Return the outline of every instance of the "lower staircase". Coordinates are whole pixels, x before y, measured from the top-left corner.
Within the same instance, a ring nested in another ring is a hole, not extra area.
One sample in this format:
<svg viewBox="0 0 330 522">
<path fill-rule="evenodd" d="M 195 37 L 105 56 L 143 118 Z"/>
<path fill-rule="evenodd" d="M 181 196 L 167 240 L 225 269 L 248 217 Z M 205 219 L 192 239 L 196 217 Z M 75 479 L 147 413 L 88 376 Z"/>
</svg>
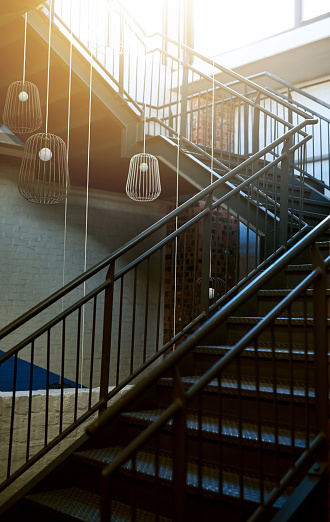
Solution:
<svg viewBox="0 0 330 522">
<path fill-rule="evenodd" d="M 326 438 L 322 430 L 329 423 L 327 418 L 320 423 L 320 411 L 317 401 L 323 364 L 323 398 L 327 403 L 327 370 L 329 345 L 317 346 L 313 332 L 316 319 L 314 290 L 310 284 L 286 305 L 282 304 L 314 269 L 314 265 L 299 261 L 298 257 L 295 264 L 288 264 L 272 279 L 262 285 L 249 301 L 241 300 L 233 315 L 226 314 L 226 305 L 187 339 L 154 371 L 140 382 L 87 429 L 87 434 L 46 470 L 25 490 L 16 504 L 1 516 L 1 520 L 54 521 L 170 521 L 232 520 L 237 521 L 271 520 L 278 522 L 301 520 L 327 521 L 327 455 Z M 330 302 L 329 265 L 328 259 L 326 301 L 328 311 Z M 267 327 L 256 330 L 271 312 L 275 315 Z M 317 249 L 327 256 L 330 244 L 320 242 Z M 226 319 L 208 327 L 209 323 L 222 314 Z M 267 499 L 270 504 L 264 512 Z"/>
</svg>

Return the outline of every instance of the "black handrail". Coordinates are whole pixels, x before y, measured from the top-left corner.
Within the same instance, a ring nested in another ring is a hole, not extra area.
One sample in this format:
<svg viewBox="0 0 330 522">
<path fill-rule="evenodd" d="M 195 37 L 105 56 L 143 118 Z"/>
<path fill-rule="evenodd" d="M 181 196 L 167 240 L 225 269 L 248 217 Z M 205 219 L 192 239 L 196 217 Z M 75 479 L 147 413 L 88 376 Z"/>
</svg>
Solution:
<svg viewBox="0 0 330 522">
<path fill-rule="evenodd" d="M 0 340 L 11 333 L 18 328 L 63 297 L 82 283 L 86 281 L 111 263 L 147 238 L 156 231 L 160 229 L 192 204 L 207 196 L 210 192 L 215 190 L 224 182 L 223 177 L 201 191 L 157 222 L 118 249 L 111 255 L 107 257 L 82 274 L 21 316 L 3 328 L 0 332 Z M 272 143 L 257 153 L 253 155 L 231 171 L 226 176 L 225 181 L 239 173 L 242 168 L 248 167 L 263 156 L 272 149 L 285 141 L 308 124 L 315 124 L 318 120 L 311 119 L 302 121 L 295 127 L 284 134 Z"/>
<path fill-rule="evenodd" d="M 220 323 L 224 321 L 238 309 L 242 305 L 247 302 L 250 297 L 280 271 L 286 267 L 298 255 L 306 250 L 313 243 L 330 227 L 330 215 L 321 222 L 295 245 L 261 273 L 245 286 L 239 294 L 226 304 L 203 324 L 198 330 L 192 333 L 188 339 L 184 340 L 176 350 L 166 358 L 161 366 L 155 368 L 146 376 L 144 380 L 136 384 L 134 390 L 130 390 L 87 428 L 86 431 L 91 435 L 97 433 L 107 425 L 110 420 L 119 415 L 122 410 L 126 408 L 147 389 L 152 385 L 164 374 L 168 372 L 171 368 L 179 363 L 195 346 L 215 329 Z M 330 256 L 326 261 L 327 265 L 330 265 Z"/>
</svg>

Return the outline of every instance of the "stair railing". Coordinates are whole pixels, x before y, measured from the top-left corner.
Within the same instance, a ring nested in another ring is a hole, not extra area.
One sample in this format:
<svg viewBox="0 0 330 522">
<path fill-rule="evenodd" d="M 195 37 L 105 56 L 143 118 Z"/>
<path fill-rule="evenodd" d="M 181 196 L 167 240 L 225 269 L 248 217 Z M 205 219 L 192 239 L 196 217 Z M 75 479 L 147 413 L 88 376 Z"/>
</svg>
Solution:
<svg viewBox="0 0 330 522">
<path fill-rule="evenodd" d="M 268 72 L 262 72 L 249 77 L 253 82 L 259 82 L 267 85 L 266 90 L 288 102 L 313 117 L 319 120 L 317 125 L 313 128 L 312 133 L 313 138 L 308 147 L 307 154 L 307 167 L 306 176 L 319 181 L 319 191 L 329 190 L 330 182 L 329 178 L 330 166 L 330 120 L 326 116 L 327 112 L 330 108 L 330 105 L 310 94 L 304 90 L 300 89 L 276 76 Z M 263 103 L 269 106 L 271 102 L 265 94 L 263 97 Z M 290 120 L 293 124 L 297 121 L 294 115 L 290 113 Z M 235 81 L 228 84 L 230 86 L 236 85 L 238 88 L 239 81 Z M 257 93 L 252 89 L 248 95 L 254 97 Z M 277 107 L 274 103 L 271 109 L 276 113 Z"/>
<path fill-rule="evenodd" d="M 249 487 L 255 490 L 252 500 L 256 500 L 257 495 L 260 506 L 254 514 L 250 513 L 249 522 L 258 521 L 272 506 L 280 507 L 284 504 L 281 498 L 294 479 L 302 479 L 313 461 L 327 459 L 328 400 L 327 337 L 328 322 L 326 308 L 326 272 L 330 266 L 330 256 L 323 260 L 316 245 L 318 239 L 330 230 L 330 217 L 327 217 L 291 249 L 256 278 L 234 298 L 219 310 L 192 334 L 168 357 L 142 381 L 86 429 L 90 438 L 99 433 L 118 417 L 122 411 L 129 411 L 135 401 L 164 376 L 172 376 L 174 381 L 173 396 L 155 421 L 151 422 L 100 474 L 101 486 L 101 522 L 111 519 L 111 485 L 123 468 L 135 480 L 140 451 L 155 448 L 149 460 L 154 476 L 154 496 L 158 494 L 159 483 L 164 480 L 162 467 L 173 468 L 172 508 L 166 514 L 175 520 L 185 520 L 186 495 L 189 487 L 194 489 L 194 494 L 202 498 L 204 488 L 209 488 L 203 478 L 205 463 L 201 436 L 199 439 L 194 469 L 187 467 L 186 459 L 187 429 L 187 410 L 189 405 L 196 410 L 196 419 L 198 434 L 203 432 L 203 412 L 208 409 L 203 404 L 201 392 L 211 385 L 218 389 L 218 429 L 217 436 L 219 456 L 218 472 L 213 471 L 212 491 L 218 494 L 219 514 L 222 507 L 226 491 L 223 485 L 230 470 L 223 464 L 223 442 L 226 434 L 222 419 L 223 402 L 227 393 L 232 397 L 232 410 L 237 416 L 237 439 L 241 452 L 237 473 L 240 477 L 237 497 L 243 509 L 245 500 L 249 500 Z M 301 281 L 246 334 L 241 337 L 224 356 L 190 386 L 186 386 L 179 369 L 180 362 L 197 346 L 218 328 L 260 289 L 297 257 L 312 246 L 313 268 L 308 276 L 302 276 Z M 256 395 L 255 408 L 257 448 L 259 467 L 258 479 L 246 482 L 242 445 L 245 427 L 243 422 L 242 398 L 252 392 Z M 274 424 L 275 464 L 275 481 L 267 479 L 267 470 L 265 466 L 265 448 L 267 441 L 263 426 L 265 410 L 261 410 L 262 397 L 268 393 L 267 421 Z M 267 328 L 271 331 L 272 369 L 272 383 L 268 392 L 267 386 L 259 376 L 259 350 L 263 350 L 264 342 L 262 337 Z M 315 377 L 307 372 L 305 383 L 299 387 L 294 380 L 293 363 L 293 347 L 299 341 L 305 365 L 312 356 L 315 366 Z M 279 338 L 282 346 L 286 343 L 290 364 L 290 376 L 286 384 L 276 382 L 280 360 L 277 361 L 275 347 Z M 165 426 L 171 426 L 177 443 L 173 445 L 173 452 L 165 457 L 157 452 L 159 434 Z M 242 377 L 241 356 L 246 346 L 255 351 L 255 376 L 248 382 Z M 303 315 L 296 319 L 293 314 L 294 305 L 312 286 L 314 294 L 313 309 L 307 316 L 306 306 Z M 289 396 L 289 425 L 285 430 L 279 426 L 279 400 L 285 400 L 285 396 Z M 296 425 L 295 400 L 303 404 L 304 420 Z M 291 456 L 291 465 L 283 464 L 280 454 L 282 444 Z M 197 482 L 187 484 L 186 478 L 189 468 L 197 477 Z M 277 332 L 283 322 L 288 326 L 285 341 L 281 332 Z M 315 402 L 316 418 L 314 424 L 310 411 Z M 292 332 L 297 325 L 301 328 L 302 334 Z M 294 444 L 298 437 L 300 450 Z M 235 380 L 238 386 L 231 392 Z M 228 377 L 228 366 L 232 377 Z"/>
<path fill-rule="evenodd" d="M 134 384 L 150 365 L 159 363 L 160 358 L 207 316 L 210 307 L 216 308 L 224 293 L 242 282 L 268 256 L 278 255 L 286 248 L 278 249 L 277 238 L 280 228 L 280 199 L 271 201 L 254 190 L 253 183 L 267 183 L 268 174 L 276 175 L 277 165 L 295 152 L 299 142 L 271 163 L 259 165 L 260 159 L 272 148 L 278 147 L 280 141 L 293 140 L 304 126 L 312 122 L 305 121 L 265 149 L 247 160 L 182 205 L 108 257 L 9 325 L 1 330 L 0 337 L 6 352 L 0 359 L 1 369 L 12 360 L 14 367 L 12 390 L 11 416 L 7 434 L 3 434 L 2 441 L 8 452 L 6 477 L 0 488 L 5 488 L 93 414 L 105 408 L 109 400 L 127 385 Z M 20 363 L 22 359 L 30 363 L 30 380 L 26 421 L 26 441 L 23 461 L 13 463 L 13 453 L 16 430 L 16 401 Z M 33 440 L 33 418 L 34 404 L 33 381 L 35 365 L 45 364 L 46 376 L 44 407 L 44 439 Z M 49 420 L 54 421 L 55 414 L 51 412 L 49 388 L 51 371 L 59 376 L 60 402 L 56 431 L 50 432 Z M 69 414 L 65 410 L 65 383 L 67 379 L 74 381 L 73 406 Z M 240 265 L 239 259 L 246 257 L 252 249 L 255 256 L 255 262 Z M 231 182 L 243 169 L 247 177 L 235 188 Z M 297 218 L 292 221 L 293 233 L 303 229 L 304 223 Z M 241 219 L 246 225 L 246 239 L 242 242 L 240 224 Z M 84 411 L 80 406 L 81 395 L 87 393 L 87 404 Z M 175 270 L 177 274 L 177 293 L 173 295 L 173 281 Z M 93 395 L 93 387 L 100 387 L 99 396 Z M 214 282 L 210 294 L 210 280 Z M 174 301 L 176 305 L 175 322 L 174 318 Z M 224 286 L 220 285 L 219 280 L 224 280 Z M 176 247 L 179 253 L 176 259 Z"/>
<path fill-rule="evenodd" d="M 238 162 L 261 149 L 273 141 L 292 126 L 290 119 L 292 114 L 296 114 L 296 124 L 308 117 L 303 111 L 251 81 L 201 55 L 192 49 L 160 33 L 156 33 L 147 37 L 142 29 L 123 7 L 124 19 L 123 31 L 127 52 L 112 56 L 111 61 L 90 41 L 84 27 L 85 36 L 78 24 L 71 22 L 74 28 L 74 41 L 77 46 L 82 39 L 82 48 L 90 48 L 89 52 L 93 51 L 93 58 L 96 67 L 109 72 L 113 84 L 120 94 L 125 93 L 125 97 L 134 108 L 147 106 L 147 116 L 158 118 L 191 141 L 211 150 L 211 133 L 214 137 L 214 146 L 218 154 L 226 154 L 230 169 Z M 70 9 L 67 2 L 57 2 L 54 18 L 58 27 L 69 38 Z M 211 73 L 216 75 L 223 73 L 240 84 L 238 90 L 211 78 Z M 146 52 L 148 45 L 156 38 L 166 49 L 170 45 L 178 50 L 175 56 L 157 48 Z M 278 108 L 275 115 L 267 106 L 259 104 L 265 95 Z M 191 56 L 195 59 L 196 64 L 193 68 L 189 63 Z M 149 131 L 154 135 L 158 128 L 149 127 Z M 212 110 L 214 114 L 214 127 L 211 131 Z M 250 95 L 244 94 L 252 91 L 256 93 L 252 100 Z M 205 75 L 205 67 L 214 69 Z M 100 43 L 106 47 L 106 41 Z M 125 151 L 130 155 L 130 150 Z M 66 22 L 60 19 L 64 17 Z"/>
</svg>

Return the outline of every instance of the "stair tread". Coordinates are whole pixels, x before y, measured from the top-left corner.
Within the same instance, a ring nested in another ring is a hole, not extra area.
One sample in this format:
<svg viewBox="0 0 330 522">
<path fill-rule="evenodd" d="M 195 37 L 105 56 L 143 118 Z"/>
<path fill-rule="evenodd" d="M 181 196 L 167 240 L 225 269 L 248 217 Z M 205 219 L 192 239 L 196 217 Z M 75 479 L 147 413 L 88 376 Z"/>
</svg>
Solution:
<svg viewBox="0 0 330 522">
<path fill-rule="evenodd" d="M 276 436 L 278 436 L 278 445 L 291 447 L 292 440 L 291 435 L 291 430 L 284 427 L 277 426 L 277 435 L 274 425 L 262 423 L 261 432 L 261 439 L 263 446 L 267 445 L 272 446 L 276 441 Z M 163 410 L 147 410 L 149 411 L 127 412 L 121 415 L 126 420 L 141 425 L 146 425 L 158 419 Z M 219 420 L 218 416 L 208 413 L 203 413 L 201 420 L 201 428 L 204 436 L 213 437 L 218 440 L 219 428 Z M 223 417 L 221 424 L 221 431 L 222 437 L 230 439 L 239 439 L 240 428 L 238 420 L 233 418 Z M 242 419 L 242 437 L 246 443 L 257 445 L 259 438 L 259 433 L 257 424 L 248 419 Z M 199 418 L 197 413 L 193 412 L 188 412 L 187 417 L 187 429 L 190 434 L 198 432 L 199 424 Z M 306 448 L 306 436 L 304 432 L 299 430 L 295 430 L 294 439 L 294 443 L 297 448 Z M 172 419 L 163 428 L 169 430 L 172 426 Z"/>
<path fill-rule="evenodd" d="M 263 347 L 258 347 L 257 353 L 259 358 L 274 359 L 274 354 L 276 359 L 288 360 L 288 358 L 295 360 L 299 360 L 303 361 L 307 360 L 314 361 L 314 350 L 309 345 L 306 352 L 304 347 L 300 345 L 293 345 L 291 350 L 287 345 L 280 345 L 279 343 L 275 345 L 273 350 L 271 343 L 263 343 Z M 215 355 L 221 357 L 234 347 L 230 346 L 198 346 L 194 349 L 194 353 L 198 354 Z M 241 353 L 241 357 L 251 358 L 255 359 L 256 356 L 255 347 L 246 347 Z"/>
<path fill-rule="evenodd" d="M 70 488 L 48 491 L 29 495 L 25 497 L 29 503 L 38 504 L 53 511 L 59 512 L 76 519 L 88 522 L 98 522 L 101 520 L 100 515 L 100 495 L 74 487 Z M 116 522 L 128 522 L 132 520 L 131 515 L 131 509 L 129 505 L 117 501 L 113 501 L 112 506 L 112 511 L 111 521 Z M 149 512 L 141 509 L 137 509 L 136 520 L 142 522 L 152 522 L 156 520 L 156 516 Z M 162 522 L 169 522 L 170 519 L 160 516 L 159 519 Z"/>
<path fill-rule="evenodd" d="M 272 398 L 275 392 L 278 400 L 289 400 L 291 396 L 291 387 L 289 383 L 284 381 L 277 381 L 275 385 L 268 379 L 259 379 L 259 392 L 260 398 Z M 304 401 L 307 394 L 310 402 L 315 398 L 315 390 L 308 384 L 308 390 L 306 395 L 306 386 L 302 383 L 296 382 L 293 387 L 293 399 L 296 401 Z M 237 396 L 238 385 L 236 376 L 222 374 L 221 383 L 221 389 L 223 393 L 230 394 Z M 245 376 L 241 378 L 241 395 L 255 397 L 257 389 L 256 382 L 253 378 Z M 181 379 L 185 387 L 190 387 L 200 379 L 199 375 L 182 377 Z M 218 381 L 214 379 L 207 384 L 204 389 L 205 391 L 218 393 Z M 158 384 L 162 386 L 173 387 L 173 379 L 169 377 L 159 379 Z"/>
<path fill-rule="evenodd" d="M 274 322 L 275 325 L 282 325 L 284 326 L 290 324 L 293 326 L 304 326 L 305 322 L 309 326 L 313 326 L 314 322 L 314 318 L 310 317 L 306 317 L 300 316 L 296 312 L 296 317 L 291 317 L 290 321 L 287 317 L 278 317 Z M 228 318 L 226 322 L 229 324 L 248 324 L 255 325 L 259 323 L 264 317 L 238 317 L 240 316 L 232 317 L 234 316 Z M 330 325 L 330 317 L 327 320 L 328 325 Z"/>
<path fill-rule="evenodd" d="M 219 468 L 212 463 L 202 462 L 202 485 L 203 493 L 207 496 L 215 496 L 219 495 L 219 482 L 221 482 L 222 490 L 223 494 L 238 500 L 240 497 L 240 475 L 231 469 L 222 468 L 222 481 L 219 475 Z M 112 463 L 123 450 L 124 446 L 113 446 L 115 447 L 88 450 L 76 453 L 74 457 L 82 462 L 102 468 L 106 465 Z M 152 481 L 155 477 L 155 456 L 153 452 L 144 450 L 137 452 L 135 460 L 135 469 L 139 476 Z M 166 452 L 160 452 L 158 464 L 158 474 L 157 481 L 162 481 L 165 485 L 169 485 L 173 478 L 172 457 L 170 453 Z M 253 502 L 260 503 L 260 494 L 259 490 L 260 482 L 255 476 L 243 474 L 244 492 L 244 499 Z M 186 483 L 189 490 L 193 493 L 199 486 L 199 469 L 197 461 L 193 459 L 186 459 L 187 467 Z M 275 484 L 270 480 L 264 479 L 264 485 L 265 499 L 267 499 Z M 130 474 L 132 469 L 132 460 L 128 460 L 123 466 L 123 473 Z M 283 496 L 276 501 L 274 507 L 281 507 L 287 499 Z"/>
<path fill-rule="evenodd" d="M 267 296 L 272 297 L 270 296 L 278 297 L 282 297 L 287 296 L 291 291 L 292 293 L 292 289 L 274 289 L 270 290 L 264 289 L 258 291 L 257 296 L 264 297 L 262 296 Z M 306 291 L 306 295 L 309 297 L 313 297 L 313 289 L 309 287 Z M 326 293 L 329 297 L 330 293 L 330 289 L 326 289 Z M 302 293 L 300 297 L 304 297 L 304 293 Z"/>
</svg>

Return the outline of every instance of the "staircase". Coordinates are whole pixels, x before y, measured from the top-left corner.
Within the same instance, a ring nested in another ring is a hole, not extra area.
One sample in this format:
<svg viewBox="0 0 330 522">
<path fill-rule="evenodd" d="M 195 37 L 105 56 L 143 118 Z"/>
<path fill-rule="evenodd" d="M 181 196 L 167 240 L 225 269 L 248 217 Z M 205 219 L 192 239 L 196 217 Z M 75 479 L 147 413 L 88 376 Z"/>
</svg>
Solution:
<svg viewBox="0 0 330 522">
<path fill-rule="evenodd" d="M 67 296 L 75 295 L 64 311 L 54 313 L 37 330 L 9 348 L 0 359 L 0 364 L 23 356 L 33 364 L 35 346 L 43 339 L 41 348 L 47 353 L 47 373 L 53 353 L 61 354 L 60 396 L 61 400 L 59 431 L 53 439 L 49 438 L 45 419 L 45 446 L 35 455 L 30 449 L 33 399 L 31 383 L 27 416 L 26 462 L 18 469 L 11 469 L 15 421 L 15 384 L 14 380 L 7 478 L 0 487 L 4 490 L 95 413 L 101 415 L 87 427 L 86 432 L 0 508 L 0 519 L 109 521 L 114 520 L 197 521 L 220 518 L 237 521 L 314 519 L 316 502 L 320 521 L 327 518 L 327 467 L 329 314 L 330 298 L 329 215 L 328 184 L 307 172 L 304 146 L 311 140 L 306 128 L 318 122 L 285 99 L 281 115 L 271 113 L 267 100 L 281 99 L 241 77 L 238 81 L 256 90 L 248 95 L 210 78 L 179 58 L 171 57 L 172 63 L 185 67 L 191 85 L 200 82 L 200 91 L 182 95 L 181 107 L 167 84 L 170 99 L 156 106 L 149 88 L 147 151 L 156 155 L 172 172 L 176 172 L 179 146 L 180 175 L 196 194 L 147 230 L 0 332 L 0 339 L 10 340 L 10 336 Z M 96 95 L 122 127 L 121 154 L 126 156 L 140 149 L 142 102 L 113 77 L 101 78 L 101 67 L 94 87 Z M 208 136 L 194 139 L 194 122 L 205 120 L 214 108 L 211 90 L 215 90 L 220 115 L 227 114 L 229 123 L 234 115 L 250 137 L 235 130 L 225 138 L 221 118 L 214 121 L 222 142 L 212 147 Z M 76 376 L 74 413 L 68 427 L 63 426 L 65 365 L 71 322 L 76 329 Z M 84 385 L 89 388 L 88 407 L 82 415 L 78 415 L 81 326 L 82 309 L 90 333 L 90 373 Z M 46 16 L 35 12 L 29 20 L 42 39 L 46 39 Z M 107 269 L 106 281 L 86 294 L 81 290 L 103 269 Z M 67 55 L 68 43 L 58 31 L 53 44 L 62 61 Z M 130 367 L 123 372 L 123 332 L 129 334 Z M 88 64 L 80 55 L 76 72 L 87 85 Z M 163 339 L 166 313 L 175 320 L 168 338 Z M 92 383 L 96 381 L 100 387 L 99 399 L 92 403 Z M 218 293 L 220 263 L 225 274 L 223 291 Z M 98 375 L 94 355 L 99 347 L 102 364 Z M 180 133 L 179 116 L 187 122 L 185 133 Z M 60 331 L 60 342 L 52 344 L 55 330 Z M 117 400 L 120 391 L 129 385 L 133 387 Z M 229 249 L 228 238 L 230 233 L 236 238 Z M 183 253 L 180 263 L 174 258 L 178 250 Z M 174 272 L 180 275 L 174 292 Z M 297 121 L 293 124 L 288 116 L 293 112 Z M 164 51 L 151 50 L 152 57 Z M 253 257 L 252 266 L 244 261 Z"/>
<path fill-rule="evenodd" d="M 70 449 L 70 455 L 61 456 L 40 475 L 27 493 L 2 519 L 7 520 L 23 516 L 28 520 L 110 520 L 128 520 L 200 520 L 216 518 L 219 513 L 227 520 L 284 520 L 312 519 L 318 498 L 318 520 L 327 520 L 327 464 L 323 461 L 327 453 L 325 434 L 318 431 L 327 427 L 327 418 L 322 420 L 317 402 L 319 392 L 326 400 L 325 391 L 317 388 L 327 375 L 328 345 L 324 336 L 330 325 L 318 325 L 314 306 L 308 303 L 318 288 L 302 282 L 313 275 L 316 259 L 321 263 L 320 244 L 313 249 L 314 264 L 289 264 L 283 259 L 264 272 L 256 283 L 259 314 L 255 317 L 229 315 L 226 306 L 201 327 L 170 356 L 156 369 L 87 429 L 87 434 Z M 288 262 L 304 257 L 309 239 L 307 235 L 292 251 L 284 255 Z M 276 264 L 281 264 L 285 285 L 282 290 L 271 288 Z M 263 318 L 276 309 L 271 324 L 254 333 Z M 290 486 L 276 492 L 276 486 L 292 472 Z M 252 514 L 272 497 L 272 501 L 265 513 Z M 330 301 L 330 289 L 318 294 L 318 300 Z M 317 346 L 313 326 L 321 329 Z M 237 301 L 244 308 L 246 289 Z M 328 256 L 328 289 L 330 260 Z"/>
</svg>

